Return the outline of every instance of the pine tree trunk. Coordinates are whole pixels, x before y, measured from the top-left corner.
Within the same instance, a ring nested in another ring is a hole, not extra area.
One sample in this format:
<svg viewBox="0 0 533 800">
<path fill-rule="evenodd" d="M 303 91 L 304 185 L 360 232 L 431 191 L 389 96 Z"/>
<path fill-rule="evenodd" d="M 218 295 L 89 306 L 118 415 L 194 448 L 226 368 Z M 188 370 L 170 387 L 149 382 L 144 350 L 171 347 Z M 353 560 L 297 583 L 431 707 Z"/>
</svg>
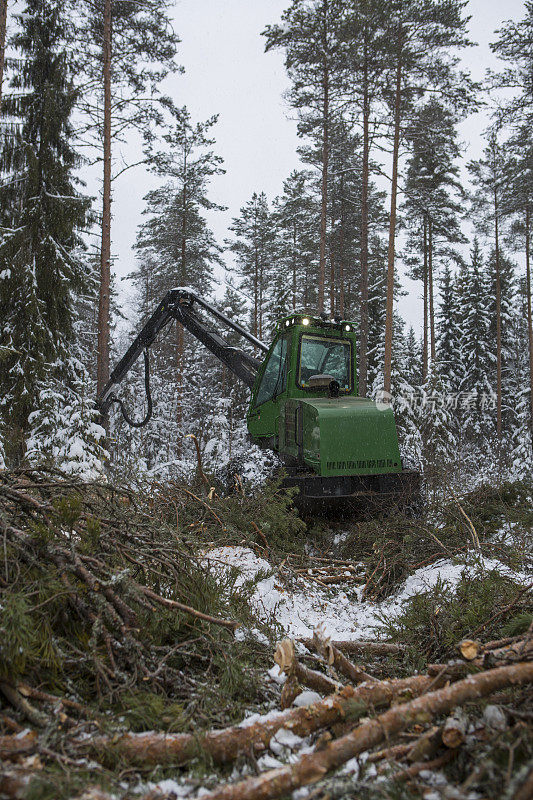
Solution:
<svg viewBox="0 0 533 800">
<path fill-rule="evenodd" d="M 345 310 L 345 300 L 344 277 L 344 244 L 345 240 L 344 221 L 344 182 L 341 176 L 341 210 L 340 227 L 339 250 L 340 255 L 339 268 L 339 314 L 344 320 Z"/>
<path fill-rule="evenodd" d="M 391 393 L 393 318 L 394 288 L 395 242 L 395 235 L 397 203 L 398 165 L 399 155 L 400 127 L 401 95 L 402 61 L 402 28 L 400 27 L 398 35 L 398 57 L 396 75 L 394 121 L 393 157 L 392 170 L 391 201 L 389 229 L 387 275 L 387 287 L 385 333 L 384 368 L 384 393 Z"/>
<path fill-rule="evenodd" d="M 258 337 L 261 341 L 263 338 L 263 299 L 264 281 L 263 258 L 263 248 L 261 252 L 261 257 L 259 261 L 259 284 L 258 311 L 259 315 L 258 332 Z"/>
<path fill-rule="evenodd" d="M 183 326 L 178 322 L 176 322 L 176 393 L 177 397 L 176 412 L 176 422 L 178 434 L 176 442 L 176 454 L 181 456 L 182 440 L 183 406 L 183 369 L 184 347 L 184 333 Z M 188 284 L 187 267 L 187 219 L 188 187 L 186 178 L 187 172 L 187 157 L 184 153 L 183 166 L 183 173 L 185 177 L 183 186 L 182 197 L 181 222 L 180 265 L 180 283 L 183 287 Z"/>
<path fill-rule="evenodd" d="M 327 44 L 327 27 L 328 1 L 324 0 L 323 5 L 324 18 L 323 35 L 324 66 L 322 83 L 323 97 L 323 118 L 322 131 L 323 135 L 322 152 L 321 210 L 320 249 L 318 293 L 318 312 L 324 311 L 325 289 L 326 254 L 327 213 L 328 183 L 329 141 L 329 71 L 326 54 Z"/>
<path fill-rule="evenodd" d="M 429 294 L 429 312 L 430 334 L 430 345 L 431 361 L 433 366 L 436 356 L 435 325 L 434 302 L 433 268 L 433 244 L 432 221 L 430 216 L 428 222 L 428 275 L 427 275 Z"/>
<path fill-rule="evenodd" d="M 0 0 L 0 104 L 1 106 L 2 94 L 3 74 L 4 70 L 5 52 L 6 25 L 7 23 L 7 4 L 8 0 Z"/>
<path fill-rule="evenodd" d="M 103 181 L 102 229 L 101 238 L 98 332 L 97 387 L 99 395 L 109 380 L 110 299 L 110 273 L 111 241 L 110 235 L 111 217 L 111 54 L 112 32 L 112 0 L 104 0 L 103 39 L 103 82 L 104 98 L 103 161 L 104 168 Z"/>
<path fill-rule="evenodd" d="M 297 223 L 293 222 L 293 237 L 292 260 L 292 307 L 294 311 L 296 308 L 296 300 L 297 278 L 297 252 L 296 243 L 297 237 L 296 224 Z"/>
<path fill-rule="evenodd" d="M 526 286 L 527 308 L 528 341 L 529 345 L 529 367 L 530 389 L 530 426 L 532 441 L 533 443 L 533 333 L 532 310 L 531 285 L 530 250 L 530 208 L 528 204 L 526 207 L 526 224 L 525 235 L 526 257 Z"/>
<path fill-rule="evenodd" d="M 182 441 L 183 405 L 182 391 L 183 383 L 183 366 L 184 344 L 184 333 L 183 326 L 178 322 L 176 322 L 176 387 L 177 391 L 176 414 L 176 423 L 178 434 L 175 443 L 175 450 L 178 457 L 181 455 Z"/>
<path fill-rule="evenodd" d="M 423 383 L 426 380 L 428 372 L 428 268 L 427 245 L 427 217 L 424 213 L 423 230 L 423 358 L 422 371 Z"/>
<path fill-rule="evenodd" d="M 330 314 L 333 319 L 335 312 L 335 261 L 333 252 L 330 251 Z"/>
<path fill-rule="evenodd" d="M 368 366 L 368 358 L 367 354 L 368 346 L 369 321 L 368 316 L 368 201 L 369 177 L 369 104 L 368 79 L 368 54 L 365 30 L 363 77 L 363 154 L 361 200 L 361 243 L 360 266 L 361 271 L 360 282 L 360 319 L 359 342 L 359 395 L 367 396 Z"/>
<path fill-rule="evenodd" d="M 253 290 L 254 298 L 253 325 L 253 333 L 256 338 L 258 338 L 259 329 L 258 328 L 258 304 L 259 282 L 259 270 L 257 246 L 255 243 L 254 248 L 254 292 Z"/>
<path fill-rule="evenodd" d="M 496 345 L 497 367 L 496 387 L 497 403 L 497 435 L 499 440 L 501 440 L 502 430 L 502 357 L 501 334 L 501 286 L 500 263 L 499 240 L 499 215 L 497 188 L 495 184 L 494 189 L 494 210 L 495 232 L 495 254 L 496 276 Z"/>
</svg>

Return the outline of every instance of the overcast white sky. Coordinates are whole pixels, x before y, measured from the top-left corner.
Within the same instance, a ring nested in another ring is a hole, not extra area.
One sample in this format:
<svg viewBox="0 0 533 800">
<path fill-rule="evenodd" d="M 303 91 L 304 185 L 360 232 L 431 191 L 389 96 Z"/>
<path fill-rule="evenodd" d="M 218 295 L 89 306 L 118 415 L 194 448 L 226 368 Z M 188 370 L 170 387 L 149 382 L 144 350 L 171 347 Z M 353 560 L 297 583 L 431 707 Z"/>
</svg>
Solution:
<svg viewBox="0 0 533 800">
<path fill-rule="evenodd" d="M 265 191 L 270 200 L 282 191 L 282 182 L 298 164 L 296 149 L 300 141 L 296 135 L 296 125 L 282 96 L 288 85 L 281 52 L 264 54 L 264 39 L 259 35 L 266 25 L 278 21 L 289 0 L 177 0 L 173 14 L 175 29 L 182 41 L 179 50 L 179 61 L 185 68 L 185 74 L 172 76 L 165 88 L 178 105 L 187 105 L 194 119 L 201 120 L 219 112 L 220 118 L 213 131 L 217 141 L 216 150 L 225 160 L 226 174 L 215 178 L 212 184 L 211 199 L 228 207 L 228 211 L 211 213 L 209 221 L 220 243 L 224 241 L 230 222 L 255 191 Z M 112 235 L 117 276 L 124 277 L 134 266 L 132 248 L 143 207 L 143 196 L 155 183 L 140 167 L 126 172 L 115 184 Z M 471 38 L 479 44 L 464 55 L 464 62 L 475 79 L 482 79 L 488 66 L 496 68 L 498 64 L 490 52 L 489 42 L 495 40 L 494 32 L 506 19 L 520 19 L 524 14 L 524 2 L 520 0 L 470 0 L 468 11 L 471 16 Z M 467 146 L 467 159 L 479 157 L 483 148 L 482 133 L 487 124 L 487 116 L 477 113 L 461 125 L 461 136 Z M 400 300 L 400 311 L 408 323 L 420 327 L 420 284 L 404 280 L 408 295 Z M 134 148 L 129 148 L 128 158 L 135 160 Z"/>
</svg>

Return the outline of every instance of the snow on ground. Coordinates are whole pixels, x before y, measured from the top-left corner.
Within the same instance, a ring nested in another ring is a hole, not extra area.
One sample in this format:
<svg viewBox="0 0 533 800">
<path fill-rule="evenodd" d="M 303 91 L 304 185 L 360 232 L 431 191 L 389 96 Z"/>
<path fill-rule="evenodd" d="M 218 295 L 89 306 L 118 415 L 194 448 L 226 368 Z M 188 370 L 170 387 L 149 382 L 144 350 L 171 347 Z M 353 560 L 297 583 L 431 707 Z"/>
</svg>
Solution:
<svg viewBox="0 0 533 800">
<path fill-rule="evenodd" d="M 258 577 L 251 597 L 259 618 L 268 619 L 272 614 L 288 635 L 295 637 L 310 636 L 319 624 L 332 639 L 354 639 L 375 638 L 381 626 L 377 615 L 394 616 L 401 610 L 402 602 L 417 593 L 431 589 L 440 578 L 453 587 L 457 585 L 464 570 L 496 570 L 523 584 L 530 582 L 530 575 L 513 571 L 499 561 L 473 555 L 462 560 L 441 560 L 410 575 L 394 596 L 381 603 L 360 600 L 361 588 L 352 590 L 350 598 L 340 587 L 323 588 L 305 580 L 298 581 L 301 588 L 292 592 L 282 584 L 269 562 L 258 556 L 249 548 L 238 546 L 228 546 L 212 549 L 205 553 L 204 562 L 208 568 L 223 575 L 230 569 L 237 568 L 239 573 L 235 581 L 237 587 Z M 268 750 L 256 762 L 262 771 L 293 763 L 305 753 L 313 752 L 314 746 L 309 738 L 302 738 L 287 729 L 281 729 L 273 739 Z M 159 791 L 180 798 L 199 800 L 209 791 L 200 781 L 185 775 L 181 775 L 154 783 L 139 784 L 136 791 Z M 345 764 L 339 773 L 352 776 L 355 781 L 367 756 L 363 753 Z M 276 708 L 266 714 L 249 713 L 239 725 L 246 727 L 261 719 L 274 718 L 284 713 Z M 294 702 L 294 706 L 306 705 L 321 699 L 319 694 L 305 690 Z M 424 776 L 429 786 L 446 785 L 446 778 L 440 773 L 428 773 Z M 251 774 L 249 767 L 235 766 L 228 780 L 235 781 Z M 276 665 L 267 672 L 272 680 L 283 684 L 285 677 Z M 292 794 L 293 800 L 305 800 L 310 789 L 303 787 Z M 377 775 L 376 767 L 372 763 L 365 772 L 366 779 Z M 255 630 L 236 634 L 261 636 L 260 632 Z M 442 795 L 433 793 L 436 799 Z"/>
<path fill-rule="evenodd" d="M 237 546 L 228 546 L 209 550 L 204 559 L 214 571 L 223 571 L 235 566 L 240 572 L 236 582 L 237 587 L 261 573 L 270 572 L 269 576 L 258 581 L 252 597 L 252 603 L 257 610 L 259 618 L 267 619 L 272 614 L 288 635 L 294 637 L 304 637 L 311 636 L 315 628 L 321 624 L 327 636 L 338 640 L 372 639 L 376 637 L 376 630 L 382 627 L 377 615 L 392 617 L 401 611 L 402 603 L 410 597 L 433 587 L 439 579 L 446 581 L 452 588 L 457 585 L 464 570 L 496 570 L 525 585 L 530 579 L 523 573 L 515 572 L 498 560 L 475 556 L 462 560 L 441 560 L 429 566 L 420 568 L 408 577 L 395 596 L 380 603 L 360 600 L 361 588 L 352 591 L 350 599 L 341 587 L 326 589 L 306 581 L 302 583 L 302 589 L 294 592 L 288 590 L 278 579 L 269 562 L 257 556 L 251 549 Z"/>
</svg>

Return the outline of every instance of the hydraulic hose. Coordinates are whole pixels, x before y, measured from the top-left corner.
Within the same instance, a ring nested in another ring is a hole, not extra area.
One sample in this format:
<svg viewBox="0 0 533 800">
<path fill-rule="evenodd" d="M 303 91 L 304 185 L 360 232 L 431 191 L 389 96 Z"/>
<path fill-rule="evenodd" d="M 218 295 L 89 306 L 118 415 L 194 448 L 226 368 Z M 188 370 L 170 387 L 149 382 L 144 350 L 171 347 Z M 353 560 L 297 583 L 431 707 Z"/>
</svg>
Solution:
<svg viewBox="0 0 533 800">
<path fill-rule="evenodd" d="M 153 406 L 150 387 L 149 354 L 148 347 L 144 351 L 144 360 L 145 372 L 144 383 L 147 402 L 147 412 L 145 418 L 139 421 L 134 421 L 128 414 L 122 400 L 113 394 L 109 399 L 110 404 L 114 403 L 118 404 L 124 418 L 128 425 L 135 428 L 141 428 L 148 424 L 151 418 L 153 410 Z"/>
</svg>

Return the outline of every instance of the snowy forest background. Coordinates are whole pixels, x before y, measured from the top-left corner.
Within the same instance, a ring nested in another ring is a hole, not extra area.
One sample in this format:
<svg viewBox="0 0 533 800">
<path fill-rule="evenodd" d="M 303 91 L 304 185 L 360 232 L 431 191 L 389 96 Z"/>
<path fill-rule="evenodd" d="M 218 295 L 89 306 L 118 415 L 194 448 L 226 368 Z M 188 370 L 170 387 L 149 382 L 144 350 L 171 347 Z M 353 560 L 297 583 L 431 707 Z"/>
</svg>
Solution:
<svg viewBox="0 0 533 800">
<path fill-rule="evenodd" d="M 282 50 L 291 87 L 287 100 L 297 118 L 301 145 L 279 197 L 268 197 L 258 189 L 234 218 L 224 241 L 217 241 L 206 219 L 218 207 L 210 198 L 210 180 L 225 168 L 216 147 L 216 116 L 198 121 L 160 90 L 166 75 L 179 69 L 179 38 L 169 22 L 170 2 L 115 0 L 28 0 L 24 3 L 0 0 L 1 157 L 0 165 L 0 467 L 45 461 L 88 478 L 110 472 L 130 480 L 191 476 L 197 463 L 192 433 L 200 443 L 205 469 L 216 471 L 235 458 L 246 473 L 263 458 L 247 441 L 245 419 L 248 392 L 201 346 L 174 324 L 152 349 L 153 420 L 145 429 L 129 429 L 117 409 L 110 414 L 108 436 L 99 423 L 93 400 L 115 361 L 170 287 L 189 286 L 268 343 L 275 319 L 293 309 L 325 312 L 355 321 L 359 331 L 360 393 L 375 397 L 390 385 L 405 463 L 422 468 L 430 482 L 460 485 L 532 474 L 533 380 L 530 255 L 533 202 L 533 2 L 524 3 L 524 15 L 494 32 L 492 47 L 502 66 L 479 85 L 461 68 L 460 51 L 473 45 L 467 37 L 468 2 L 447 0 L 292 0 L 280 21 L 265 19 L 265 50 Z M 158 185 L 148 193 L 135 247 L 135 306 L 125 325 L 111 274 L 113 182 L 126 167 L 117 157 L 122 142 L 142 135 L 144 158 Z M 492 114 L 482 159 L 468 163 L 469 183 L 464 183 L 464 148 L 457 131 L 461 121 L 488 105 Z M 403 291 L 397 277 L 399 261 L 407 265 L 425 300 L 422 331 L 407 327 L 392 304 Z M 124 384 L 121 395 L 130 414 L 140 420 L 146 411 L 141 363 Z M 91 198 L 80 177 L 89 163 L 102 171 L 101 195 Z M 391 350 L 387 352 L 387 310 L 393 321 Z"/>
</svg>

